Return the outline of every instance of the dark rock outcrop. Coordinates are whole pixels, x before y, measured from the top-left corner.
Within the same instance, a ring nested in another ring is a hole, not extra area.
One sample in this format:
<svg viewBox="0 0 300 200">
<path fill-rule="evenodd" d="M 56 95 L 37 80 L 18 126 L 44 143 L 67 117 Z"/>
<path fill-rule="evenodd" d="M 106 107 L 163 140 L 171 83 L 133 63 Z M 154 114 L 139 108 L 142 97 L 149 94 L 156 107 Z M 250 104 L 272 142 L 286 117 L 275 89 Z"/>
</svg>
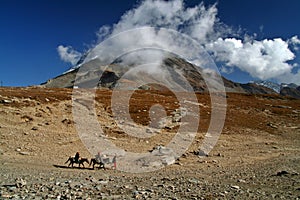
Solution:
<svg viewBox="0 0 300 200">
<path fill-rule="evenodd" d="M 300 86 L 299 86 L 296 88 L 288 87 L 284 87 L 281 89 L 280 94 L 284 96 L 287 96 L 295 98 L 300 99 Z"/>
</svg>

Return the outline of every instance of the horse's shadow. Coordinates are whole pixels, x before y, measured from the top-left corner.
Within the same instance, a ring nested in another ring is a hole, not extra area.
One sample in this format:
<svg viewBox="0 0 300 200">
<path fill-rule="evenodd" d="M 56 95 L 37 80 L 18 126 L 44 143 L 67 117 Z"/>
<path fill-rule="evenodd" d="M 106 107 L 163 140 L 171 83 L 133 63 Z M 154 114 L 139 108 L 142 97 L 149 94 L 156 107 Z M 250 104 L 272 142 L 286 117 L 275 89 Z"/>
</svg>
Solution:
<svg viewBox="0 0 300 200">
<path fill-rule="evenodd" d="M 54 164 L 53 166 L 57 168 L 69 169 L 73 169 L 88 170 L 92 170 L 94 169 L 87 167 L 89 168 L 85 167 L 75 167 L 77 166 L 70 167 L 63 165 L 58 165 Z"/>
</svg>

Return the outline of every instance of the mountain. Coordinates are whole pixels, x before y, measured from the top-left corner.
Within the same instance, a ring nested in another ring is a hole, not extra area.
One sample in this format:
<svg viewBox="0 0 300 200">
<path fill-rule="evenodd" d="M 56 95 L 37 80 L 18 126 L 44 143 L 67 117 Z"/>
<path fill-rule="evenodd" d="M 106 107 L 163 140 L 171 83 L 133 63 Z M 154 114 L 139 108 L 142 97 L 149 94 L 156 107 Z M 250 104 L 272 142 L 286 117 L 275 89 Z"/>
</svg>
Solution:
<svg viewBox="0 0 300 200">
<path fill-rule="evenodd" d="M 282 83 L 281 85 L 281 89 L 287 87 L 295 89 L 299 86 L 293 83 L 288 84 L 286 83 Z"/>
<path fill-rule="evenodd" d="M 293 83 L 288 84 L 284 83 L 279 84 L 269 81 L 254 81 L 253 83 L 257 85 L 262 86 L 269 88 L 273 90 L 277 93 L 284 96 L 287 96 L 300 99 L 300 86 L 297 85 Z"/>
<path fill-rule="evenodd" d="M 151 88 L 156 89 L 162 89 L 162 87 L 156 84 L 138 85 L 141 83 L 161 82 L 165 86 L 172 89 L 187 89 L 191 85 L 194 91 L 201 92 L 208 92 L 208 83 L 214 89 L 218 88 L 222 83 L 216 78 L 217 74 L 202 69 L 191 63 L 181 58 L 173 56 L 169 56 L 164 59 L 158 68 L 158 71 L 150 71 L 147 67 L 142 70 L 133 64 L 124 64 L 122 60 L 118 60 L 108 66 L 103 65 L 99 59 L 95 59 L 80 65 L 80 67 L 72 69 L 42 84 L 44 87 L 57 88 L 74 88 L 75 78 L 77 83 L 83 84 L 87 87 L 93 87 L 96 81 L 98 88 L 107 88 L 111 89 L 116 87 L 129 89 L 138 87 L 143 89 L 147 89 Z M 247 93 L 254 94 L 275 94 L 275 91 L 262 85 L 258 85 L 253 83 L 243 84 L 237 83 L 222 77 L 221 77 L 227 92 Z M 90 70 L 82 72 L 81 67 L 86 67 Z M 187 84 L 186 80 L 188 81 L 189 85 Z"/>
<path fill-rule="evenodd" d="M 300 86 L 296 87 L 297 88 L 293 87 L 283 87 L 280 92 L 281 95 L 285 96 L 289 96 L 295 98 L 300 99 Z"/>
<path fill-rule="evenodd" d="M 273 90 L 277 93 L 280 93 L 281 87 L 281 85 L 270 81 L 253 81 L 254 84 L 263 86 L 269 88 Z"/>
</svg>

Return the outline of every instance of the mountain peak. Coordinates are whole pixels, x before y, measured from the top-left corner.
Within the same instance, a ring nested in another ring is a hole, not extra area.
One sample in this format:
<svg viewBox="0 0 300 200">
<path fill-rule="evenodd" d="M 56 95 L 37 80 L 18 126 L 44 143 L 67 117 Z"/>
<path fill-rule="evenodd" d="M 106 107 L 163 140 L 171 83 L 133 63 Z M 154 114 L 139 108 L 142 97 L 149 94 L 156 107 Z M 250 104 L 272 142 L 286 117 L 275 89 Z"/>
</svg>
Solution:
<svg viewBox="0 0 300 200">
<path fill-rule="evenodd" d="M 254 84 L 262 86 L 269 88 L 273 90 L 277 93 L 279 94 L 281 89 L 281 85 L 277 83 L 270 81 L 253 81 Z"/>
<path fill-rule="evenodd" d="M 112 89 L 116 87 L 128 87 L 132 89 L 137 88 L 151 88 L 153 87 L 139 87 L 144 83 L 155 83 L 162 80 L 162 84 L 172 89 L 186 88 L 191 86 L 194 91 L 199 92 L 208 92 L 207 82 L 212 81 L 214 85 L 222 84 L 227 92 L 258 94 L 280 94 L 281 89 L 281 85 L 268 81 L 257 81 L 246 84 L 237 83 L 229 80 L 223 77 L 218 81 L 214 82 L 213 74 L 183 59 L 174 55 L 167 55 L 160 64 L 156 62 L 157 68 L 152 69 L 149 65 L 135 64 L 126 64 L 117 61 L 107 66 L 103 66 L 102 62 L 97 58 L 85 63 L 80 63 L 77 67 L 70 70 L 61 75 L 50 80 L 43 84 L 45 87 L 70 88 L 74 87 L 75 79 L 84 83 L 87 83 L 87 88 L 90 82 L 97 83 L 97 88 L 107 88 Z M 79 71 L 81 67 L 87 67 L 91 66 L 90 70 L 83 72 Z M 144 66 L 144 69 L 139 67 Z"/>
</svg>

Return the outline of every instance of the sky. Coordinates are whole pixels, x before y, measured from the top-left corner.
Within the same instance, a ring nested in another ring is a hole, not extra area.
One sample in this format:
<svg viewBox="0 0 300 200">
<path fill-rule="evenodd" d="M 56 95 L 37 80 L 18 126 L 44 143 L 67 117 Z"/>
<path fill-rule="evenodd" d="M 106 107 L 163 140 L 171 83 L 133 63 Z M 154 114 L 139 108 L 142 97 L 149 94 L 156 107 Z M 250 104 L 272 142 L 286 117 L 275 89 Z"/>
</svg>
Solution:
<svg viewBox="0 0 300 200">
<path fill-rule="evenodd" d="M 300 43 L 300 28 L 299 24 L 300 14 L 300 1 L 296 0 L 250 0 L 243 1 L 237 0 L 201 1 L 193 0 L 187 1 L 177 0 L 165 2 L 161 0 L 157 1 L 149 0 L 144 1 L 126 0 L 50 0 L 41 1 L 35 0 L 1 0 L 0 5 L 0 80 L 2 86 L 24 86 L 37 85 L 66 71 L 73 66 L 84 52 L 94 47 L 104 39 L 114 34 L 128 29 L 147 25 L 171 28 L 189 35 L 194 38 L 211 54 L 223 76 L 234 81 L 244 83 L 254 80 L 270 80 L 278 82 L 292 82 L 300 84 L 300 55 L 299 51 Z M 180 28 L 183 24 L 196 24 L 196 28 Z M 162 21 L 156 20 L 162 15 Z M 179 23 L 173 19 L 179 19 Z"/>
</svg>

